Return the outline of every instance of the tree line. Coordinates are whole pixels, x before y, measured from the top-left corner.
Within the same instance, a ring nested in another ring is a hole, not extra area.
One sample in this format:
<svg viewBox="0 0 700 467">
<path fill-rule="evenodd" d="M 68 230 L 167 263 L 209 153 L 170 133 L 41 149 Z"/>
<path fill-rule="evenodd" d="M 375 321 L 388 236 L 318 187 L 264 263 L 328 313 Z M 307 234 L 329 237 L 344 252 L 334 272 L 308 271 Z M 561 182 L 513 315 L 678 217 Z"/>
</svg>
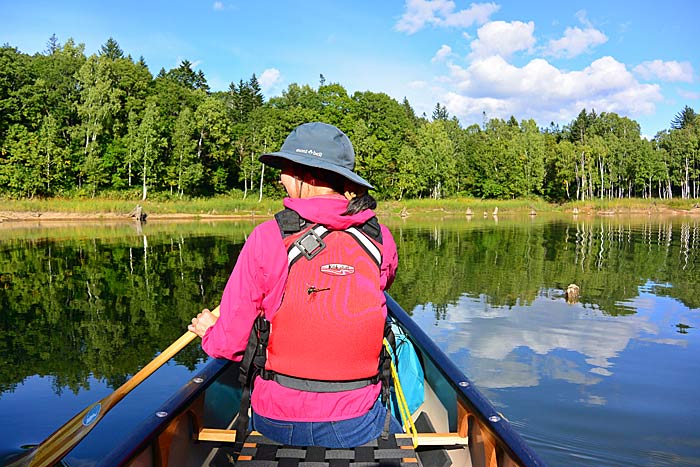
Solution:
<svg viewBox="0 0 700 467">
<path fill-rule="evenodd" d="M 484 119 L 483 124 L 464 127 L 438 102 L 431 116 L 417 115 L 405 97 L 401 103 L 386 94 L 369 91 L 350 93 L 339 83 L 328 83 L 321 74 L 318 86 L 291 84 L 278 96 L 265 99 L 256 75 L 231 83 L 226 91 L 211 91 L 203 71 L 195 71 L 188 60 L 153 77 L 143 57 L 134 60 L 110 37 L 97 54 L 86 56 L 84 46 L 69 39 L 61 45 L 55 35 L 50 38 L 45 51 L 30 56 L 7 44 L 0 47 L 0 196 L 13 198 L 67 196 L 135 196 L 190 197 L 229 194 L 260 197 L 281 195 L 276 170 L 263 167 L 256 159 L 260 153 L 278 149 L 292 128 L 307 121 L 322 121 L 338 126 L 351 138 L 357 154 L 357 171 L 375 186 L 378 199 L 391 199 L 465 196 L 500 199 L 537 196 L 554 202 L 600 198 L 697 198 L 700 194 L 700 116 L 687 105 L 665 129 L 649 141 L 641 136 L 638 122 L 614 113 L 583 109 L 575 119 L 562 127 L 555 123 L 542 127 L 532 119 Z"/>
</svg>

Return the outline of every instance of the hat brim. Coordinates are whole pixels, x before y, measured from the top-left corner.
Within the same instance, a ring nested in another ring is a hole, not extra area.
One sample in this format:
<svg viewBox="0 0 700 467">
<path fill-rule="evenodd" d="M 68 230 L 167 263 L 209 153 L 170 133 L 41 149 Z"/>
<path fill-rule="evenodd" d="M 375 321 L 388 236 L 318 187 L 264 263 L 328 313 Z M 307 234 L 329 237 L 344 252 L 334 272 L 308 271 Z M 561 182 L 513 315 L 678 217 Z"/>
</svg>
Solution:
<svg viewBox="0 0 700 467">
<path fill-rule="evenodd" d="M 302 155 L 281 151 L 276 152 L 264 153 L 259 157 L 259 161 L 265 164 L 278 169 L 282 168 L 283 163 L 283 159 L 305 166 L 318 168 L 330 171 L 340 175 L 357 184 L 365 187 L 369 189 L 375 189 L 372 185 L 364 179 L 355 173 L 343 167 L 328 163 L 323 159 L 306 155 Z"/>
</svg>

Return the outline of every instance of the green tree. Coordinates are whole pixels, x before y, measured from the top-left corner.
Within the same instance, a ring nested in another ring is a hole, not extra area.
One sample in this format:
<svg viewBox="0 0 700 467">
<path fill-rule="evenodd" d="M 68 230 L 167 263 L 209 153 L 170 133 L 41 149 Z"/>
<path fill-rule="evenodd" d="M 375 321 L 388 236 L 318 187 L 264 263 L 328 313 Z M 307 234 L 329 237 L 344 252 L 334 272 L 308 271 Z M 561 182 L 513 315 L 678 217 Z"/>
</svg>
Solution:
<svg viewBox="0 0 700 467">
<path fill-rule="evenodd" d="M 115 61 L 124 57 L 124 53 L 118 44 L 116 40 L 110 37 L 105 44 L 101 46 L 100 50 L 99 55 L 104 57 L 110 60 Z"/>
<path fill-rule="evenodd" d="M 47 42 L 47 47 L 45 53 L 46 55 L 50 55 L 59 51 L 61 47 L 58 38 L 55 33 L 50 36 L 50 37 Z"/>
<path fill-rule="evenodd" d="M 418 169 L 420 177 L 425 181 L 421 184 L 427 188 L 428 192 L 418 193 L 438 200 L 443 197 L 444 192 L 450 193 L 450 189 L 456 184 L 456 163 L 454 145 L 447 132 L 445 126 L 446 122 L 442 120 L 437 120 L 420 126 L 417 133 L 417 147 Z"/>
<path fill-rule="evenodd" d="M 414 130 L 413 122 L 408 119 L 405 108 L 395 100 L 385 93 L 355 92 L 352 98 L 353 104 L 351 115 L 351 121 L 362 120 L 367 127 L 369 139 L 363 136 L 369 145 L 358 152 L 356 147 L 356 169 L 385 196 L 398 197 L 401 189 L 395 184 L 397 177 L 397 160 L 405 140 Z M 360 144 L 354 137 L 350 138 L 356 144 Z"/>
<path fill-rule="evenodd" d="M 112 136 L 114 118 L 120 109 L 121 90 L 117 88 L 111 60 L 93 55 L 87 61 L 79 70 L 80 100 L 78 107 L 78 114 L 82 122 L 80 129 L 84 139 L 83 154 L 83 160 L 80 172 L 84 177 L 94 197 L 98 188 L 108 180 L 108 176 L 104 162 L 101 138 Z"/>
<path fill-rule="evenodd" d="M 43 160 L 42 181 L 46 184 L 42 192 L 47 195 L 53 195 L 61 187 L 62 183 L 66 178 L 66 163 L 69 162 L 67 158 L 67 151 L 62 145 L 58 121 L 50 114 L 45 116 L 38 134 L 39 153 Z"/>
<path fill-rule="evenodd" d="M 22 90 L 30 86 L 35 77 L 31 67 L 31 59 L 26 54 L 22 54 L 19 50 L 4 44 L 0 49 L 0 161 L 8 165 L 8 141 L 9 129 L 13 124 L 24 125 L 26 120 L 23 114 L 24 100 Z M 4 189 L 0 186 L 0 192 Z"/>
<path fill-rule="evenodd" d="M 698 114 L 690 107 L 686 105 L 682 111 L 677 114 L 674 118 L 671 123 L 671 128 L 676 130 L 683 129 L 689 126 L 698 124 L 697 123 Z"/>
<path fill-rule="evenodd" d="M 655 150 L 651 141 L 643 140 L 640 144 L 638 157 L 634 158 L 635 166 L 634 174 L 636 187 L 641 187 L 641 196 L 644 198 L 652 198 L 654 189 L 658 187 L 658 196 L 662 197 L 661 185 L 665 179 L 664 165 L 661 157 L 663 151 Z"/>
<path fill-rule="evenodd" d="M 270 106 L 283 110 L 290 110 L 294 108 L 303 108 L 319 112 L 321 111 L 321 103 L 317 92 L 310 86 L 306 84 L 300 86 L 296 83 L 292 83 L 283 91 L 281 96 L 272 97 L 269 101 Z"/>
<path fill-rule="evenodd" d="M 240 80 L 237 86 L 234 82 L 230 83 L 228 91 L 219 96 L 225 103 L 229 111 L 232 120 L 236 123 L 242 123 L 246 122 L 250 113 L 264 104 L 264 100 L 259 83 L 254 73 L 251 78 L 247 81 Z"/>
<path fill-rule="evenodd" d="M 173 152 L 172 151 L 173 159 L 168 169 L 168 184 L 172 187 L 176 187 L 178 197 L 182 198 L 185 192 L 190 190 L 200 182 L 203 176 L 203 166 L 201 162 L 197 157 L 197 142 L 195 138 L 196 130 L 193 112 L 189 108 L 185 108 L 180 114 L 176 122 L 172 140 Z"/>
<path fill-rule="evenodd" d="M 446 121 L 449 120 L 449 114 L 445 106 L 443 106 L 438 102 L 435 107 L 433 111 L 432 116 L 433 121 L 438 120 Z"/>
<path fill-rule="evenodd" d="M 348 95 L 344 87 L 339 84 L 321 85 L 318 90 L 318 95 L 321 104 L 321 108 L 320 112 L 322 121 L 339 127 L 343 125 L 345 120 L 352 108 L 352 101 Z"/>
<path fill-rule="evenodd" d="M 528 176 L 534 168 L 539 166 L 538 154 L 533 155 L 537 159 L 534 163 L 529 162 L 527 146 L 521 128 L 513 116 L 508 121 L 493 119 L 488 122 L 485 134 L 484 154 L 477 160 L 479 164 L 480 190 L 480 196 L 500 198 L 510 198 L 524 196 L 528 193 Z M 529 148 L 534 152 L 539 152 L 539 149 Z"/>
<path fill-rule="evenodd" d="M 194 113 L 194 119 L 197 135 L 196 158 L 205 166 L 209 184 L 214 191 L 221 194 L 229 189 L 229 174 L 232 168 L 234 149 L 232 138 L 232 122 L 220 100 L 213 96 L 205 96 Z"/>
<path fill-rule="evenodd" d="M 165 74 L 167 78 L 171 79 L 185 88 L 192 90 L 200 89 L 204 91 L 208 91 L 209 87 L 202 71 L 196 72 L 192 69 L 192 63 L 187 60 L 183 60 L 177 68 L 172 69 Z"/>
<path fill-rule="evenodd" d="M 310 111 L 301 108 L 296 112 L 283 112 L 278 109 L 269 107 L 260 107 L 251 112 L 244 130 L 240 136 L 238 149 L 239 163 L 239 180 L 244 182 L 244 197 L 255 188 L 255 184 L 257 181 L 258 196 L 259 202 L 262 198 L 264 193 L 264 183 L 266 179 L 266 166 L 258 161 L 259 154 L 276 150 L 283 144 L 284 140 L 289 133 L 297 124 L 291 123 L 286 119 L 298 112 L 305 113 Z M 273 171 L 267 179 L 278 179 L 276 171 Z M 298 117 L 294 120 L 301 119 L 304 117 Z"/>
<path fill-rule="evenodd" d="M 142 185 L 142 200 L 147 199 L 148 186 L 154 183 L 155 175 L 155 167 L 158 160 L 160 148 L 165 144 L 160 135 L 158 127 L 159 115 L 159 110 L 156 103 L 152 101 L 147 104 L 142 120 L 139 125 L 137 134 L 135 140 L 135 146 L 137 149 L 136 157 L 140 164 Z"/>
</svg>

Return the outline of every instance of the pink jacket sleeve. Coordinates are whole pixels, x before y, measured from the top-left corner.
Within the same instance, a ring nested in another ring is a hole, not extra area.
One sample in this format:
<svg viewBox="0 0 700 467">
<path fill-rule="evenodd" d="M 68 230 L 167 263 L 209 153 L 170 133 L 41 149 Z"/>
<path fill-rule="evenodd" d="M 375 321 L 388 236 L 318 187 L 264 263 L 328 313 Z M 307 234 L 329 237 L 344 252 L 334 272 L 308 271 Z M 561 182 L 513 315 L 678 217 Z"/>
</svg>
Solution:
<svg viewBox="0 0 700 467">
<path fill-rule="evenodd" d="M 242 358 L 254 320 L 260 312 L 267 312 L 268 320 L 270 310 L 276 310 L 280 303 L 287 275 L 287 256 L 276 221 L 272 220 L 259 225 L 253 230 L 242 249 L 224 290 L 220 305 L 220 316 L 215 325 L 208 329 L 202 340 L 202 347 L 208 355 L 217 358 L 225 358 L 238 361 Z"/>
<path fill-rule="evenodd" d="M 395 277 L 398 265 L 398 256 L 396 244 L 391 233 L 387 227 L 381 224 L 382 239 L 383 241 L 383 255 L 381 269 L 381 284 L 383 290 L 388 290 L 391 286 Z"/>
</svg>

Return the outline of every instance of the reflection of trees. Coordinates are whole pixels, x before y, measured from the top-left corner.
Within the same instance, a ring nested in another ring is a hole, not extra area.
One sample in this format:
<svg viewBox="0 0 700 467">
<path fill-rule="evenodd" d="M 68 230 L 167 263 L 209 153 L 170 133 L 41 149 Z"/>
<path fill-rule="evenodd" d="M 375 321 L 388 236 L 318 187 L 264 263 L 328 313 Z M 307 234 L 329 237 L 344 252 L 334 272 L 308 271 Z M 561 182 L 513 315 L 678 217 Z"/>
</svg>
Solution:
<svg viewBox="0 0 700 467">
<path fill-rule="evenodd" d="M 0 367 L 0 392 L 9 391 L 30 375 L 51 376 L 56 392 L 84 388 L 92 375 L 115 388 L 183 333 L 188 320 L 204 306 L 215 306 L 251 224 L 204 225 L 202 230 L 147 225 L 142 235 L 134 235 L 133 229 L 115 230 L 91 228 L 60 231 L 63 240 L 48 241 L 33 232 L 3 236 L 0 247 L 0 354 L 6 363 Z M 700 236 L 697 221 L 650 222 L 634 224 L 605 219 L 595 221 L 514 223 L 502 219 L 498 226 L 476 223 L 452 225 L 448 222 L 391 227 L 399 248 L 400 269 L 391 293 L 408 310 L 430 303 L 437 320 L 445 319 L 446 311 L 463 296 L 483 301 L 490 309 L 531 303 L 539 296 L 559 293 L 572 281 L 581 286 L 581 300 L 586 307 L 596 307 L 609 314 L 631 313 L 621 304 L 634 297 L 647 282 L 662 284 L 652 292 L 678 299 L 691 308 L 699 307 L 700 285 L 696 279 Z M 197 345 L 191 345 L 176 356 L 178 363 L 191 367 L 205 356 Z"/>
<path fill-rule="evenodd" d="M 90 374 L 116 388 L 185 331 L 189 319 L 204 306 L 212 306 L 217 303 L 250 225 L 238 227 L 221 225 L 218 236 L 190 236 L 162 234 L 139 237 L 132 236 L 115 240 L 100 239 L 55 241 L 21 239 L 0 243 L 0 269 L 3 279 L 0 295 L 1 322 L 0 353 L 6 363 L 0 367 L 0 392 L 11 390 L 30 375 L 51 376 L 57 394 L 67 388 L 74 392 L 87 386 Z M 192 345 L 174 357 L 178 363 L 192 367 L 205 356 L 197 345 Z"/>
<path fill-rule="evenodd" d="M 440 305 L 454 304 L 462 294 L 475 298 L 484 295 L 488 303 L 495 306 L 511 306 L 531 303 L 545 287 L 562 290 L 572 282 L 581 286 L 581 302 L 613 315 L 633 313 L 621 303 L 636 296 L 640 287 L 649 282 L 662 284 L 671 283 L 674 287 L 657 287 L 656 294 L 672 296 L 692 308 L 700 307 L 700 283 L 696 280 L 700 237 L 697 220 L 634 223 L 615 219 L 596 219 L 571 222 L 519 223 L 448 228 L 422 227 L 401 227 L 392 229 L 399 248 L 400 270 L 391 292 L 409 311 L 419 304 L 432 303 L 439 309 Z"/>
</svg>

